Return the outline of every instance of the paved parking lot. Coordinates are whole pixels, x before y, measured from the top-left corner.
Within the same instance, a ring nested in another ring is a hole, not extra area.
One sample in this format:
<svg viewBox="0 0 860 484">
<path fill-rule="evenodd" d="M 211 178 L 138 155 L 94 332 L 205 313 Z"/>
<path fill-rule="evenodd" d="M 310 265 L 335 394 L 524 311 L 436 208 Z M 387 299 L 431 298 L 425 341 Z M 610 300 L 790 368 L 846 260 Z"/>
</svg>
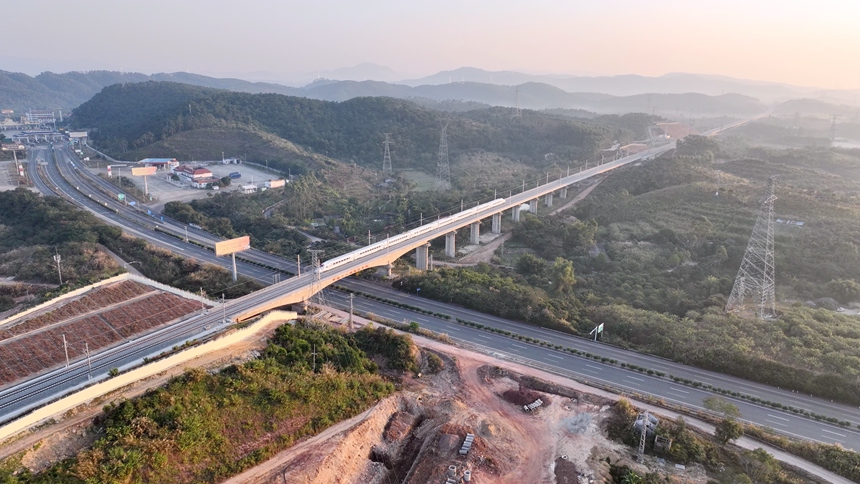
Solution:
<svg viewBox="0 0 860 484">
<path fill-rule="evenodd" d="M 214 191 L 210 190 L 198 189 L 193 188 L 186 182 L 170 180 L 170 173 L 166 170 L 158 170 L 155 175 L 147 177 L 147 185 L 150 193 L 155 200 L 144 205 L 154 212 L 161 212 L 167 202 L 174 201 L 189 202 L 193 200 L 206 197 Z M 277 179 L 277 176 L 252 166 L 243 164 L 232 164 L 226 165 L 213 163 L 208 165 L 203 164 L 199 165 L 210 170 L 216 178 L 221 178 L 235 172 L 241 173 L 241 178 L 232 180 L 231 186 L 220 190 L 232 191 L 239 190 L 240 185 L 253 184 L 260 186 L 267 180 Z M 142 191 L 144 187 L 143 177 L 130 177 L 130 167 L 113 168 L 111 173 L 115 176 L 121 175 L 130 178 Z M 91 171 L 106 175 L 106 165 L 102 161 L 99 166 L 90 168 Z"/>
</svg>

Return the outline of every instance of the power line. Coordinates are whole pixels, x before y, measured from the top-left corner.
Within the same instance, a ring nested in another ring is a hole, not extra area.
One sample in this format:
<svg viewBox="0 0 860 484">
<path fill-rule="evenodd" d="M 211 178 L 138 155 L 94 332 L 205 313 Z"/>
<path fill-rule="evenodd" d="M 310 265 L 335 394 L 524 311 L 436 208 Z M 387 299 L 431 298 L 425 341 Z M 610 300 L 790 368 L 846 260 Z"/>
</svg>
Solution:
<svg viewBox="0 0 860 484">
<path fill-rule="evenodd" d="M 725 309 L 727 313 L 739 310 L 743 308 L 745 297 L 750 296 L 757 306 L 757 316 L 761 319 L 775 316 L 775 292 L 774 239 L 773 203 L 776 198 L 774 194 L 776 175 L 769 178 L 767 193 L 761 200 L 756 222 Z"/>
</svg>

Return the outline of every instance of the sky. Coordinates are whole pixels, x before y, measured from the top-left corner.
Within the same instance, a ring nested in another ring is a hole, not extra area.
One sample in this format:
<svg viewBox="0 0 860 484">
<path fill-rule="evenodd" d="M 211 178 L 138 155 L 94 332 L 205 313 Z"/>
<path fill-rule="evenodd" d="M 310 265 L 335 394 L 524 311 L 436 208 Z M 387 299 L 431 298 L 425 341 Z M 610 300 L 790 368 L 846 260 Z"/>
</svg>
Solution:
<svg viewBox="0 0 860 484">
<path fill-rule="evenodd" d="M 327 0 L 305 1 L 275 0 L 73 0 L 26 0 L 13 9 L 7 7 L 0 49 L 0 69 L 35 74 L 47 70 L 56 72 L 103 69 L 145 73 L 187 71 L 211 76 L 286 82 L 322 72 L 367 62 L 389 67 L 401 78 L 414 78 L 464 66 L 548 74 L 603 75 L 634 74 L 657 76 L 673 72 L 709 74 L 830 89 L 860 89 L 860 0 L 806 0 L 456 0 Z"/>
</svg>

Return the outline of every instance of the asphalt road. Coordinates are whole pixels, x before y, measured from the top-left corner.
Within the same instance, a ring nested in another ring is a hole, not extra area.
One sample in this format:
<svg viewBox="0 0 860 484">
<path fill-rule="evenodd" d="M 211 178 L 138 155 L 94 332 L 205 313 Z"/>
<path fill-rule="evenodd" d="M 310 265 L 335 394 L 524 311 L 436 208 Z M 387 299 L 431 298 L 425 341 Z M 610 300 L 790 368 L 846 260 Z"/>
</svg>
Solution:
<svg viewBox="0 0 860 484">
<path fill-rule="evenodd" d="M 337 282 L 341 286 L 388 299 L 543 340 L 703 383 L 812 411 L 855 423 L 860 422 L 860 411 L 849 406 L 679 364 L 663 359 L 633 352 L 549 330 L 535 327 L 399 292 L 393 289 L 350 278 Z M 355 298 L 355 309 L 398 320 L 415 321 L 428 329 L 449 334 L 454 338 L 480 346 L 505 358 L 515 359 L 561 372 L 573 372 L 583 378 L 602 381 L 620 388 L 655 395 L 663 399 L 701 408 L 703 399 L 714 394 L 707 391 L 676 384 L 670 381 L 552 350 L 458 324 L 447 320 L 410 311 L 363 298 Z M 229 259 L 217 259 L 212 252 L 163 233 L 136 225 L 131 219 L 162 227 L 182 237 L 185 225 L 166 219 L 162 222 L 142 213 L 120 216 L 104 207 L 104 203 L 117 210 L 128 210 L 87 184 L 83 175 L 71 167 L 72 155 L 63 150 L 58 152 L 59 168 L 49 161 L 49 183 L 59 187 L 78 204 L 94 211 L 109 222 L 122 226 L 124 230 L 181 255 L 209 261 L 227 268 Z M 740 409 L 744 419 L 783 433 L 823 442 L 838 443 L 855 450 L 860 450 L 860 432 L 799 417 L 794 414 L 756 405 L 740 399 L 734 401 Z M 287 271 L 295 271 L 295 264 L 273 255 L 254 250 L 243 253 L 244 258 Z M 241 273 L 265 283 L 271 282 L 274 271 L 239 261 L 237 267 Z M 348 306 L 344 292 L 326 289 L 327 300 L 343 308 Z M 189 237 L 203 243 L 212 243 L 218 238 L 195 229 L 189 231 Z M 105 363 L 104 369 L 140 361 L 143 353 L 138 352 L 136 356 L 126 361 L 110 355 L 112 363 Z M 167 346 L 154 344 L 146 350 L 154 354 L 177 343 L 171 341 Z M 244 307 L 250 308 L 243 299 L 242 307 L 228 305 L 228 314 L 238 313 Z M 63 182 L 59 169 L 79 188 Z M 254 301 L 264 301 L 268 295 L 255 293 Z M 4 390 L 0 395 L 0 411 L 4 409 Z M 213 322 L 195 325 L 198 331 Z"/>
</svg>

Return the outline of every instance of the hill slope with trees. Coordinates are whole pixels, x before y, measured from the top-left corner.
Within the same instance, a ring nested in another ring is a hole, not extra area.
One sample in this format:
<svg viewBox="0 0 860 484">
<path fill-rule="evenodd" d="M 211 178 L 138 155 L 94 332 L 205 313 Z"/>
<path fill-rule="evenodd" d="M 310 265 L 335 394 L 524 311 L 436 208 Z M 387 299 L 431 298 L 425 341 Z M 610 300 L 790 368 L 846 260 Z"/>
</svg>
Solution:
<svg viewBox="0 0 860 484">
<path fill-rule="evenodd" d="M 427 161 L 435 161 L 439 141 L 441 114 L 410 102 L 391 98 L 355 98 L 338 103 L 274 94 L 251 94 L 213 90 L 174 83 L 147 82 L 109 86 L 74 111 L 74 126 L 90 128 L 91 138 L 109 150 L 139 149 L 186 131 L 219 128 L 254 130 L 274 135 L 315 153 L 339 160 L 365 165 L 380 161 L 383 133 L 391 133 L 397 156 L 407 166 L 418 166 Z M 613 129 L 607 126 L 548 114 L 534 113 L 515 119 L 511 110 L 500 107 L 444 116 L 449 121 L 448 140 L 452 156 L 461 151 L 479 150 L 501 153 L 531 164 L 542 164 L 548 152 L 569 159 L 585 158 L 612 141 Z"/>
</svg>

